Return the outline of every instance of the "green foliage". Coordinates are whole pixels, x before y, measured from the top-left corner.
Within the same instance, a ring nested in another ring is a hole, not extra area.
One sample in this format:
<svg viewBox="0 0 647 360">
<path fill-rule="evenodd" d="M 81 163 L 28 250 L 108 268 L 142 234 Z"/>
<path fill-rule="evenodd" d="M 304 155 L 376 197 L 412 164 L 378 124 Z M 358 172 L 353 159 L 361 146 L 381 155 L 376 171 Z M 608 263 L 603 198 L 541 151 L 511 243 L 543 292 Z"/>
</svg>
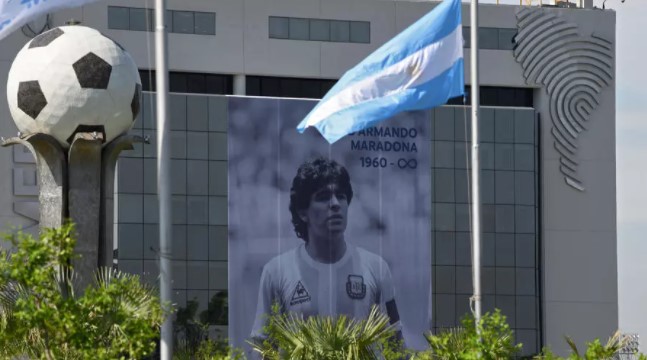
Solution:
<svg viewBox="0 0 647 360">
<path fill-rule="evenodd" d="M 506 321 L 506 317 L 498 309 L 493 313 L 487 313 L 481 319 L 479 326 L 480 335 L 476 332 L 475 319 L 471 316 L 467 316 L 461 320 L 462 327 L 449 329 L 442 331 L 438 334 L 427 334 L 426 338 L 431 348 L 426 354 L 420 354 L 418 358 L 427 359 L 460 360 L 469 360 L 478 359 L 487 360 L 512 359 L 521 349 L 521 344 L 515 345 L 512 331 Z"/>
<path fill-rule="evenodd" d="M 374 307 L 366 320 L 354 320 L 342 315 L 337 317 L 310 317 L 306 319 L 296 314 L 280 314 L 276 305 L 272 314 L 268 316 L 268 324 L 265 329 L 267 339 L 257 339 L 251 342 L 253 349 L 261 354 L 263 359 L 270 360 L 290 359 L 299 360 L 374 360 L 382 357 L 390 360 L 403 358 L 404 353 L 399 350 L 400 345 L 396 338 L 396 330 L 389 325 L 389 318 Z"/>
<path fill-rule="evenodd" d="M 27 234 L 20 233 L 5 238 L 16 248 L 14 252 L 0 250 L 0 358 L 22 357 L 44 359 L 138 359 L 152 352 L 155 348 L 160 326 L 164 317 L 164 312 L 153 289 L 142 284 L 137 276 L 126 274 L 110 269 L 101 269 L 95 275 L 94 284 L 81 293 L 75 292 L 75 277 L 72 261 L 76 256 L 74 252 L 75 240 L 74 227 L 69 223 L 60 228 L 45 230 L 38 240 Z"/>
<path fill-rule="evenodd" d="M 630 339 L 627 335 L 623 335 L 618 330 L 614 335 L 610 337 L 606 344 L 602 344 L 599 339 L 586 343 L 586 350 L 582 353 L 573 340 L 568 335 L 565 339 L 571 350 L 571 352 L 569 356 L 565 358 L 557 356 L 548 348 L 543 349 L 542 353 L 533 358 L 536 360 L 611 360 L 616 359 L 616 355 L 626 346 Z M 638 353 L 638 360 L 647 360 L 647 356 Z"/>
<path fill-rule="evenodd" d="M 211 339 L 205 339 L 199 343 L 196 348 L 190 348 L 183 346 L 177 349 L 174 353 L 173 360 L 241 360 L 245 358 L 241 351 L 230 349 L 226 340 L 218 339 L 215 340 Z"/>
<path fill-rule="evenodd" d="M 206 310 L 198 314 L 199 302 L 194 299 L 188 301 L 187 306 L 178 308 L 176 314 L 176 319 L 174 323 L 174 339 L 175 345 L 174 360 L 243 360 L 242 352 L 230 348 L 226 339 L 219 338 L 213 339 L 208 338 L 209 326 L 226 324 L 228 313 L 227 291 L 220 291 L 213 296 L 210 301 Z"/>
<path fill-rule="evenodd" d="M 242 360 L 245 358 L 241 350 L 234 349 L 230 348 L 228 344 L 227 340 L 213 340 L 209 339 L 201 344 L 196 353 L 195 360 Z"/>
<path fill-rule="evenodd" d="M 226 290 L 217 292 L 211 299 L 208 305 L 207 310 L 203 311 L 200 315 L 200 321 L 205 324 L 214 325 L 227 325 L 228 319 L 228 293 Z"/>
</svg>

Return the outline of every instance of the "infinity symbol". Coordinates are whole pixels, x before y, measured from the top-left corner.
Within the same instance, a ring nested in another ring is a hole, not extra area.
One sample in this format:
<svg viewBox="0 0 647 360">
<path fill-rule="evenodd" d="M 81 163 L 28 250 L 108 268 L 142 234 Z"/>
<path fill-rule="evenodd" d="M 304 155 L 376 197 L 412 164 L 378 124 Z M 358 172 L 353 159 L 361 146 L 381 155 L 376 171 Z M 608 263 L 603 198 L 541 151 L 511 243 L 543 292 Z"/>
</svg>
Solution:
<svg viewBox="0 0 647 360">
<path fill-rule="evenodd" d="M 412 159 L 408 160 L 402 158 L 398 160 L 398 167 L 401 169 L 409 168 L 414 169 L 416 169 L 418 165 L 417 161 L 416 159 Z"/>
</svg>

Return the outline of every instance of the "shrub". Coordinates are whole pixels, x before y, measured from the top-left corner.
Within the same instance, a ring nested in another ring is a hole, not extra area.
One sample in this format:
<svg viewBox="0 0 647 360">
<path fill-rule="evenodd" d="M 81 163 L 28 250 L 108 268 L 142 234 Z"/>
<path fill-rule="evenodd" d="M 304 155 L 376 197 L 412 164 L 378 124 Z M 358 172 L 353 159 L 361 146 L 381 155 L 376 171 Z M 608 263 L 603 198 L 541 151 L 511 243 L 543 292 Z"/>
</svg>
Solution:
<svg viewBox="0 0 647 360">
<path fill-rule="evenodd" d="M 23 357 L 45 359 L 138 359 L 152 352 L 155 348 L 164 313 L 154 289 L 141 283 L 139 277 L 107 268 L 98 270 L 95 275 L 94 284 L 86 289 L 75 289 L 76 278 L 72 264 L 74 257 L 75 236 L 73 224 L 66 224 L 60 228 L 46 229 L 37 241 L 29 234 L 20 233 L 5 237 L 13 246 L 15 251 L 0 250 L 0 358 Z"/>
<path fill-rule="evenodd" d="M 565 338 L 571 350 L 571 354 L 565 358 L 557 356 L 548 348 L 544 348 L 541 354 L 534 357 L 535 360 L 612 360 L 619 359 L 618 355 L 622 349 L 626 346 L 630 338 L 626 335 L 622 335 L 618 330 L 615 334 L 610 337 L 606 344 L 602 344 L 600 340 L 596 339 L 591 342 L 587 342 L 585 351 L 581 353 L 574 341 L 570 337 L 566 336 Z M 640 360 L 647 360 L 647 356 L 637 353 L 635 359 Z"/>
<path fill-rule="evenodd" d="M 426 354 L 420 354 L 420 358 L 450 360 L 473 360 L 477 359 L 488 360 L 511 359 L 521 350 L 521 344 L 514 345 L 513 333 L 506 321 L 506 317 L 498 309 L 493 313 L 486 313 L 482 317 L 478 327 L 480 334 L 476 330 L 475 319 L 470 314 L 462 319 L 462 327 L 446 329 L 437 334 L 427 334 L 426 338 L 431 348 Z"/>
</svg>

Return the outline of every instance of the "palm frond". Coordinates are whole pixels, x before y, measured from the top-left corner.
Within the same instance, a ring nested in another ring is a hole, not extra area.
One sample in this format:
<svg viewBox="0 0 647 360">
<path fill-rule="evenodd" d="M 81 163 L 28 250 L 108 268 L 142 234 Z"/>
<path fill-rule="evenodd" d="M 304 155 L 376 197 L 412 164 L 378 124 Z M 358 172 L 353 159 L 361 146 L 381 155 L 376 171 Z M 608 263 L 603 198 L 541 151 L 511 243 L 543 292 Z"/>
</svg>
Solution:
<svg viewBox="0 0 647 360">
<path fill-rule="evenodd" d="M 265 341 L 251 342 L 253 348 L 267 359 L 292 359 L 296 360 L 325 359 L 370 360 L 377 359 L 380 349 L 378 343 L 393 337 L 394 331 L 389 324 L 389 318 L 380 312 L 378 307 L 374 307 L 365 320 L 351 319 L 343 315 L 337 317 L 315 316 L 305 319 L 300 315 L 292 313 L 286 314 L 277 314 L 270 316 L 268 330 L 269 338 Z"/>
<path fill-rule="evenodd" d="M 76 298 L 75 289 L 79 287 L 79 277 L 71 266 L 58 266 L 57 271 L 53 273 L 54 283 L 58 285 L 58 290 L 65 299 L 72 298 Z"/>
<path fill-rule="evenodd" d="M 98 288 L 106 289 L 113 285 L 119 286 L 125 291 L 119 292 L 119 302 L 123 309 L 132 316 L 137 317 L 145 317 L 149 315 L 150 304 L 158 302 L 157 293 L 157 289 L 147 284 L 141 282 L 138 275 L 131 274 L 107 267 L 101 267 L 95 273 L 95 286 Z"/>
<path fill-rule="evenodd" d="M 578 358 L 581 358 L 581 356 L 577 347 L 577 346 L 571 337 L 567 336 L 565 336 L 565 339 L 571 350 Z"/>
</svg>

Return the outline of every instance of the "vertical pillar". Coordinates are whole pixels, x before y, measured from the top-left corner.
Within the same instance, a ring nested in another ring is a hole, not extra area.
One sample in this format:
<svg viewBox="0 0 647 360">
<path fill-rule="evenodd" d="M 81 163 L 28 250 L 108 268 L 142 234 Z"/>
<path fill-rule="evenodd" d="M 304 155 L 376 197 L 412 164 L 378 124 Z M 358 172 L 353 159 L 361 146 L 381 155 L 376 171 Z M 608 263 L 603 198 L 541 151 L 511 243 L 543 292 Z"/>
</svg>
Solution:
<svg viewBox="0 0 647 360">
<path fill-rule="evenodd" d="M 101 197 L 101 163 L 103 139 L 103 134 L 97 132 L 89 133 L 82 132 L 75 135 L 68 153 L 68 180 L 69 186 L 68 197 L 69 215 L 76 225 L 77 236 L 76 251 L 81 257 L 74 260 L 75 271 L 80 274 L 81 288 L 87 287 L 91 282 L 91 277 L 87 274 L 93 274 L 99 264 L 99 240 Z"/>
<path fill-rule="evenodd" d="M 233 91 L 234 95 L 246 95 L 246 76 L 242 74 L 235 74 L 233 78 Z"/>
<path fill-rule="evenodd" d="M 36 161 L 39 189 L 39 197 L 40 229 L 49 228 L 60 227 L 68 216 L 67 208 L 67 162 L 65 158 L 65 151 L 55 139 L 45 134 L 35 134 L 20 138 L 12 138 L 2 142 L 2 146 L 6 146 L 20 144 L 26 146 L 32 153 Z"/>
</svg>

